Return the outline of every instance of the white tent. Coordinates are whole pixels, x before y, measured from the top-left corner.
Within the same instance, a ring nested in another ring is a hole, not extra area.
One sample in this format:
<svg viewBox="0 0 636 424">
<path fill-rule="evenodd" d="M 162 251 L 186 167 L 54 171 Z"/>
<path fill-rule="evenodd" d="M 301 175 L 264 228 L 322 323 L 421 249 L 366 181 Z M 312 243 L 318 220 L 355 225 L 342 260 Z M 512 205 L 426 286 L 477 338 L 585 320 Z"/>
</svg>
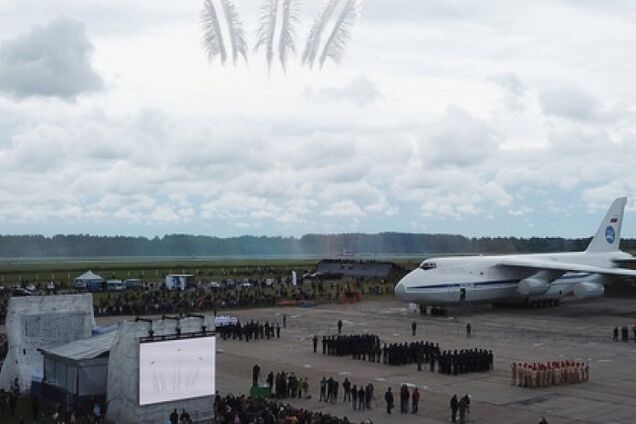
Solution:
<svg viewBox="0 0 636 424">
<path fill-rule="evenodd" d="M 99 275 L 90 270 L 86 272 L 75 278 L 75 284 L 76 288 L 82 289 L 87 288 L 95 288 L 100 286 L 105 280 Z"/>
<path fill-rule="evenodd" d="M 105 396 L 107 385 L 108 357 L 116 332 L 111 332 L 80 340 L 52 348 L 47 348 L 42 350 L 44 358 L 44 384 L 58 389 L 64 393 L 77 397 L 88 396 Z"/>
<path fill-rule="evenodd" d="M 18 378 L 21 390 L 25 391 L 29 390 L 33 376 L 43 376 L 43 362 L 40 350 L 57 346 L 81 339 L 89 338 L 95 325 L 93 310 L 92 294 L 76 295 L 35 296 L 15 297 L 10 297 L 6 319 L 6 328 L 8 343 L 8 353 L 0 372 L 0 388 L 9 389 L 14 379 Z"/>
</svg>

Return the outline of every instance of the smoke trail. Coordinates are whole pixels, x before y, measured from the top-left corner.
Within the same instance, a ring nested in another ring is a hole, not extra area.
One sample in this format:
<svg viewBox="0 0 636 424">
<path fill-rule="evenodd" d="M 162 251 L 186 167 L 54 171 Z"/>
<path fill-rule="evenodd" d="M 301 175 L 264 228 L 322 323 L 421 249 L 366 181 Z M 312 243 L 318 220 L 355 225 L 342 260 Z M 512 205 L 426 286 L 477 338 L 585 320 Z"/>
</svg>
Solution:
<svg viewBox="0 0 636 424">
<path fill-rule="evenodd" d="M 278 8 L 278 0 L 266 0 L 261 8 L 261 15 L 259 19 L 260 23 L 257 33 L 257 42 L 254 50 L 258 51 L 260 47 L 264 46 L 266 50 L 266 58 L 268 66 L 268 70 L 271 69 L 271 66 L 274 55 L 274 40 Z"/>
<path fill-rule="evenodd" d="M 319 49 L 322 34 L 339 2 L 339 0 L 330 0 L 325 6 L 320 16 L 315 20 L 308 37 L 305 49 L 302 56 L 302 63 L 307 65 L 312 68 Z"/>
<path fill-rule="evenodd" d="M 203 41 L 204 47 L 208 54 L 209 59 L 212 60 L 216 55 L 220 56 L 221 63 L 224 64 L 227 58 L 227 54 L 224 43 L 218 18 L 215 7 L 211 0 L 204 0 L 204 8 L 201 13 L 201 23 L 203 30 Z"/>
<path fill-rule="evenodd" d="M 286 71 L 286 66 L 289 52 L 295 53 L 296 49 L 294 41 L 295 32 L 294 25 L 299 22 L 299 4 L 298 0 L 284 0 L 283 5 L 281 31 L 279 42 L 279 58 L 284 71 Z"/>
<path fill-rule="evenodd" d="M 346 46 L 351 37 L 351 33 L 354 25 L 357 19 L 360 14 L 361 6 L 360 0 L 348 0 L 346 4 L 343 8 L 335 25 L 323 49 L 320 59 L 320 67 L 322 68 L 327 58 L 331 58 L 336 63 L 341 63 Z"/>
<path fill-rule="evenodd" d="M 230 45 L 232 49 L 233 62 L 236 66 L 239 54 L 243 57 L 246 62 L 248 61 L 247 56 L 247 45 L 245 38 L 242 21 L 241 22 L 237 8 L 231 0 L 221 0 L 221 5 L 222 5 L 227 23 L 230 42 Z"/>
</svg>

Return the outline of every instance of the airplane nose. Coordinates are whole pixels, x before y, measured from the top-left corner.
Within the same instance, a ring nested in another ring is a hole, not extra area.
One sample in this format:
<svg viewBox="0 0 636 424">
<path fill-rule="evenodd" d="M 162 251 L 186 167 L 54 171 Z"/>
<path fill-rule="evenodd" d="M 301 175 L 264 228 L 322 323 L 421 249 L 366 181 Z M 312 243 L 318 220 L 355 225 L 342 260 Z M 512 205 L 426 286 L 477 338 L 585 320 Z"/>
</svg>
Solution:
<svg viewBox="0 0 636 424">
<path fill-rule="evenodd" d="M 406 295 L 406 288 L 403 282 L 398 282 L 394 289 L 394 294 L 395 292 L 396 297 L 401 298 L 405 293 Z"/>
</svg>

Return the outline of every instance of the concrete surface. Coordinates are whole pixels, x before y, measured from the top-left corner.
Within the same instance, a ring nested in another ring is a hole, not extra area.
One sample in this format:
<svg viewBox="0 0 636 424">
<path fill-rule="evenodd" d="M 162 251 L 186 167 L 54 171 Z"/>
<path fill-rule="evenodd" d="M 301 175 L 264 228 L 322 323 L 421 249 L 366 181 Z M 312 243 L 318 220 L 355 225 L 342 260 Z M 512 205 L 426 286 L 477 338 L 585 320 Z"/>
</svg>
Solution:
<svg viewBox="0 0 636 424">
<path fill-rule="evenodd" d="M 448 402 L 452 394 L 469 394 L 472 400 L 469 423 L 537 423 L 543 414 L 549 423 L 636 423 L 636 346 L 631 329 L 636 320 L 624 315 L 636 312 L 636 301 L 605 298 L 584 303 L 566 303 L 557 308 L 537 309 L 495 309 L 489 306 L 471 307 L 451 310 L 448 317 L 425 317 L 408 311 L 407 305 L 394 301 L 372 301 L 349 305 L 326 305 L 313 308 L 296 308 L 292 307 L 246 310 L 233 313 L 244 321 L 251 319 L 282 323 L 282 313 L 287 314 L 287 327 L 279 340 L 248 342 L 219 340 L 217 389 L 222 393 L 244 394 L 248 392 L 251 381 L 251 369 L 254 363 L 259 363 L 263 377 L 270 371 L 293 371 L 298 377 L 309 377 L 312 399 L 291 402 L 296 406 L 346 416 L 354 423 L 369 418 L 375 423 L 444 423 L 449 421 Z M 418 372 L 415 366 L 393 367 L 345 358 L 327 356 L 312 352 L 312 335 L 335 334 L 337 319 L 343 319 L 343 333 L 375 333 L 388 342 L 414 340 L 409 329 L 414 319 L 418 325 L 417 339 L 438 342 L 442 348 L 482 347 L 492 349 L 495 355 L 495 370 L 489 373 L 448 376 L 426 371 Z M 591 371 L 590 381 L 581 384 L 537 389 L 510 387 L 510 365 L 512 361 L 545 361 L 554 359 L 572 359 L 589 361 Z M 350 404 L 329 405 L 318 402 L 319 381 L 322 376 L 337 378 L 341 383 L 346 375 L 354 384 L 373 383 L 379 406 L 371 411 L 359 412 L 351 410 Z M 421 389 L 420 411 L 417 416 L 399 414 L 399 386 L 403 383 L 417 385 Z M 390 417 L 384 411 L 383 394 L 389 384 L 396 395 L 396 408 Z M 630 326 L 630 343 L 613 342 L 611 333 L 614 326 Z M 468 321 L 472 324 L 473 338 L 465 338 L 465 326 Z"/>
</svg>

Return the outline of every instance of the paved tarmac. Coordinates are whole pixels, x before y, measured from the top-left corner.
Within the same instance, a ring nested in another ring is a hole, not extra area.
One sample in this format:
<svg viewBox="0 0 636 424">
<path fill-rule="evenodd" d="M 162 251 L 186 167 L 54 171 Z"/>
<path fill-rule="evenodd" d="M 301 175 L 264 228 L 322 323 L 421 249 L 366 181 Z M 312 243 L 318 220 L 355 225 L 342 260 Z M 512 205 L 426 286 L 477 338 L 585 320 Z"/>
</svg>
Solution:
<svg viewBox="0 0 636 424">
<path fill-rule="evenodd" d="M 581 303 L 567 302 L 559 307 L 539 309 L 496 309 L 489 306 L 480 306 L 452 309 L 447 317 L 429 317 L 409 312 L 405 305 L 397 301 L 366 301 L 351 305 L 325 305 L 312 308 L 291 307 L 244 310 L 232 313 L 243 321 L 250 319 L 282 323 L 282 313 L 287 314 L 287 328 L 283 329 L 281 340 L 245 341 L 219 340 L 217 362 L 217 388 L 221 393 L 247 394 L 250 386 L 252 365 L 259 363 L 263 377 L 270 371 L 293 371 L 298 377 L 309 377 L 311 399 L 291 402 L 296 406 L 347 417 L 354 423 L 370 418 L 374 423 L 447 423 L 450 417 L 448 403 L 452 394 L 471 396 L 470 423 L 537 423 L 543 415 L 549 423 L 636 423 L 636 348 L 631 327 L 636 324 L 636 300 L 604 298 Z M 450 376 L 416 370 L 416 365 L 393 367 L 341 357 L 326 356 L 312 351 L 312 335 L 335 334 L 338 319 L 344 320 L 343 334 L 366 333 L 378 334 L 384 342 L 426 340 L 440 343 L 441 349 L 482 348 L 492 349 L 495 355 L 495 371 L 484 373 Z M 510 386 L 510 366 L 512 361 L 545 361 L 559 359 L 583 360 L 590 363 L 590 381 L 581 384 L 535 389 Z M 322 376 L 336 378 L 341 382 L 346 376 L 355 384 L 374 383 L 378 406 L 370 411 L 358 412 L 342 402 L 334 405 L 318 402 L 319 381 Z M 399 414 L 399 387 L 404 382 L 421 390 L 420 411 L 417 416 Z M 397 408 L 391 416 L 386 414 L 383 395 L 389 385 L 395 391 Z M 612 341 L 612 328 L 624 325 L 630 326 L 630 343 Z M 469 321 L 473 330 L 473 337 L 468 340 L 465 335 L 465 326 Z M 414 319 L 418 326 L 416 338 L 411 336 L 411 323 Z"/>
</svg>

